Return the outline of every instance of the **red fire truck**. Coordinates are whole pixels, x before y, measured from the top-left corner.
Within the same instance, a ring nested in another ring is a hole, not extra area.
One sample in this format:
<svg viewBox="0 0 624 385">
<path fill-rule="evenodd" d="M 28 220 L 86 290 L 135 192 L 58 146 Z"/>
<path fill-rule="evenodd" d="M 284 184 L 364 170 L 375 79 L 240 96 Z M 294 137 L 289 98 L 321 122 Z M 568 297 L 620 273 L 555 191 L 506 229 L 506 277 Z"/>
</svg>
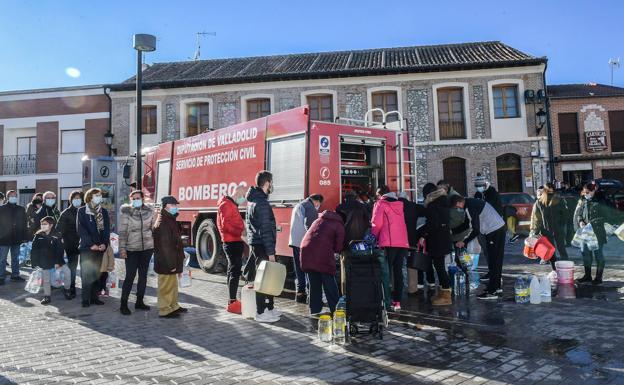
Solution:
<svg viewBox="0 0 624 385">
<path fill-rule="evenodd" d="M 274 192 L 270 196 L 277 223 L 277 256 L 292 256 L 288 243 L 292 207 L 310 194 L 319 193 L 325 197 L 321 210 L 336 208 L 347 190 L 355 190 L 374 198 L 373 190 L 385 183 L 393 190 L 410 190 L 414 179 L 410 172 L 410 154 L 407 133 L 402 129 L 391 128 L 391 124 L 372 124 L 366 120 L 342 124 L 310 120 L 308 107 L 304 106 L 247 122 L 174 141 L 164 143 L 144 151 L 144 168 L 143 185 L 146 192 L 157 204 L 163 195 L 173 195 L 181 202 L 179 219 L 184 237 L 195 244 L 198 260 L 204 270 L 211 271 L 224 256 L 216 224 L 217 202 L 221 196 L 232 193 L 239 184 L 253 186 L 257 171 L 266 169 L 273 173 Z M 378 111 L 376 116 L 382 116 L 384 122 L 388 114 Z M 401 122 L 400 118 L 392 124 L 398 126 Z M 240 209 L 244 216 L 245 205 Z"/>
</svg>

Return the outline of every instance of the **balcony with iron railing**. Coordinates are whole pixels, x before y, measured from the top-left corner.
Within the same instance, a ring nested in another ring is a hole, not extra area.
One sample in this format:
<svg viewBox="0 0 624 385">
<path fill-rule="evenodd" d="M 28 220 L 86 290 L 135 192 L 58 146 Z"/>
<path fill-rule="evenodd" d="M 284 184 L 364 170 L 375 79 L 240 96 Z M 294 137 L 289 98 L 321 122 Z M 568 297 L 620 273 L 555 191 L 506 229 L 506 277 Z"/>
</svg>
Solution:
<svg viewBox="0 0 624 385">
<path fill-rule="evenodd" d="M 10 155 L 1 157 L 2 161 L 2 175 L 21 175 L 36 174 L 36 155 Z"/>
</svg>

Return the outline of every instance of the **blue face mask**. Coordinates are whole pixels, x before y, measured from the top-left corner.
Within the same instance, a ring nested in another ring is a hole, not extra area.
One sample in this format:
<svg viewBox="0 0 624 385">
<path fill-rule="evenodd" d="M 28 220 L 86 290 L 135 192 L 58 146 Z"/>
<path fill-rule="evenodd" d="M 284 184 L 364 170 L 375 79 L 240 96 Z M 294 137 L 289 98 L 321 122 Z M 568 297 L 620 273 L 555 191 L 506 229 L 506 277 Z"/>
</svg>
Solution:
<svg viewBox="0 0 624 385">
<path fill-rule="evenodd" d="M 8 203 L 13 204 L 17 204 L 17 197 L 13 197 L 13 196 L 8 198 Z"/>
<path fill-rule="evenodd" d="M 72 205 L 77 208 L 81 207 L 82 205 L 82 200 L 80 199 L 73 199 L 72 201 Z"/>
<path fill-rule="evenodd" d="M 239 205 L 241 205 L 245 203 L 246 202 L 246 198 L 244 197 L 240 197 L 236 199 L 236 203 Z"/>
<path fill-rule="evenodd" d="M 141 208 L 143 204 L 143 203 L 142 199 L 134 199 L 136 200 L 132 200 L 132 206 L 135 208 Z"/>
<path fill-rule="evenodd" d="M 51 207 L 53 207 L 55 205 L 56 201 L 55 199 L 45 199 L 45 202 L 46 206 Z"/>
<path fill-rule="evenodd" d="M 178 211 L 178 207 L 170 207 L 170 208 L 166 210 L 172 215 L 177 215 L 179 210 Z"/>
</svg>

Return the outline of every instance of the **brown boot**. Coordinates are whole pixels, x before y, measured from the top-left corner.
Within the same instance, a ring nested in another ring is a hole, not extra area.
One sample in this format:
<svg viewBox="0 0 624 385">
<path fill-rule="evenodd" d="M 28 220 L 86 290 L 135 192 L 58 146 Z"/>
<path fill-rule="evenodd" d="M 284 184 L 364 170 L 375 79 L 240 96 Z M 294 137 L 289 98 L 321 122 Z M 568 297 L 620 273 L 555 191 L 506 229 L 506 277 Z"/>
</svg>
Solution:
<svg viewBox="0 0 624 385">
<path fill-rule="evenodd" d="M 432 305 L 437 306 L 441 306 L 452 305 L 451 290 L 450 288 L 448 289 L 440 289 L 436 295 L 432 298 Z"/>
</svg>

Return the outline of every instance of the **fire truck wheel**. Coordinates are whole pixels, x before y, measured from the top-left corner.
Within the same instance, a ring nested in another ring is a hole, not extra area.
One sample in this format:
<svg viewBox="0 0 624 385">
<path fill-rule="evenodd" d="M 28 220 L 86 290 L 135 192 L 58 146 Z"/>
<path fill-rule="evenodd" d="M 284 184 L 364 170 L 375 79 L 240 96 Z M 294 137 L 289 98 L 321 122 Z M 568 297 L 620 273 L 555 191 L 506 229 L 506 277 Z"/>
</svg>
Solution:
<svg viewBox="0 0 624 385">
<path fill-rule="evenodd" d="M 211 219 L 205 219 L 200 225 L 197 231 L 196 240 L 197 260 L 201 268 L 208 273 L 215 272 L 224 258 L 221 242 L 215 222 Z"/>
</svg>

